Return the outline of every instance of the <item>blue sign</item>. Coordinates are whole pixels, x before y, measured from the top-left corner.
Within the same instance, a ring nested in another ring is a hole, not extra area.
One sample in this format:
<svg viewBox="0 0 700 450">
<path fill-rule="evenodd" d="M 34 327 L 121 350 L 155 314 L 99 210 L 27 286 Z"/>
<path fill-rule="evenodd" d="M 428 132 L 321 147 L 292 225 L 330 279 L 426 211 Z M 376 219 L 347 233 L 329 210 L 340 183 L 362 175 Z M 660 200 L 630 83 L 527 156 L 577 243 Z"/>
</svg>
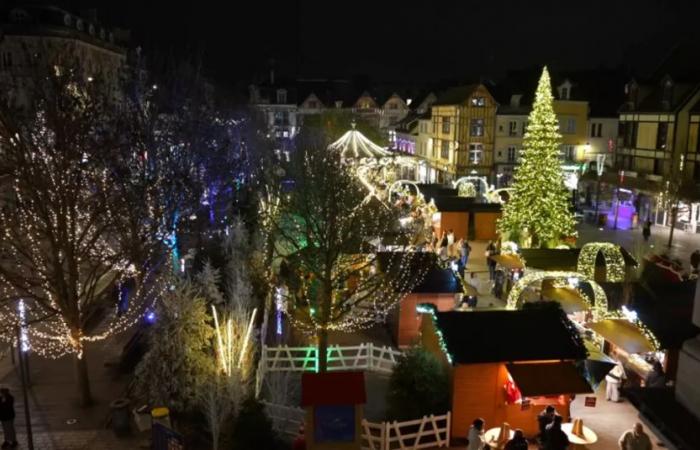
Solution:
<svg viewBox="0 0 700 450">
<path fill-rule="evenodd" d="M 152 442 L 154 450 L 183 450 L 185 449 L 183 437 L 180 434 L 160 423 L 154 422 L 152 428 Z"/>
<path fill-rule="evenodd" d="M 315 407 L 315 422 L 314 438 L 315 442 L 353 442 L 355 439 L 355 407 L 352 405 L 324 405 Z"/>
</svg>

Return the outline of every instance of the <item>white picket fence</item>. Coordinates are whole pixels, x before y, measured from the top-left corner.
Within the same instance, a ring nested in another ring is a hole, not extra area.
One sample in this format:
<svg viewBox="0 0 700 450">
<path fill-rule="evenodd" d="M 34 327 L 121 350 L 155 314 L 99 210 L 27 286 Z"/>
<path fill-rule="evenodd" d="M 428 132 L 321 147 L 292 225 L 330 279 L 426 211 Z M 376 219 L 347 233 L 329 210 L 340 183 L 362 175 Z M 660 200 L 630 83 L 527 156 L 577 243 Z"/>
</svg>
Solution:
<svg viewBox="0 0 700 450">
<path fill-rule="evenodd" d="M 419 450 L 433 448 L 448 447 L 450 439 L 451 417 L 449 413 L 439 416 L 429 415 L 420 419 L 402 422 L 386 422 L 376 423 L 362 420 L 362 450 Z M 305 411 L 301 408 L 279 405 L 263 401 L 267 413 L 273 424 L 273 429 L 280 434 L 292 437 L 297 436 L 300 427 L 304 422 Z"/>
<path fill-rule="evenodd" d="M 451 415 L 450 412 L 440 416 L 429 415 L 420 419 L 402 422 L 390 422 L 374 423 L 362 420 L 362 449 L 367 450 L 416 450 L 432 448 L 448 447 L 450 440 Z"/>
<path fill-rule="evenodd" d="M 280 405 L 264 401 L 262 401 L 268 416 L 272 422 L 273 428 L 278 434 L 285 435 L 292 437 L 297 437 L 300 427 L 304 422 L 304 417 L 305 413 L 302 408 Z"/>
<path fill-rule="evenodd" d="M 328 359 L 328 371 L 364 370 L 390 374 L 401 352 L 386 346 L 376 346 L 371 343 L 366 343 L 355 346 L 330 346 L 327 351 Z M 257 372 L 256 391 L 259 395 L 266 372 L 278 371 L 318 371 L 317 347 L 290 347 L 286 346 L 274 347 L 263 346 Z"/>
</svg>

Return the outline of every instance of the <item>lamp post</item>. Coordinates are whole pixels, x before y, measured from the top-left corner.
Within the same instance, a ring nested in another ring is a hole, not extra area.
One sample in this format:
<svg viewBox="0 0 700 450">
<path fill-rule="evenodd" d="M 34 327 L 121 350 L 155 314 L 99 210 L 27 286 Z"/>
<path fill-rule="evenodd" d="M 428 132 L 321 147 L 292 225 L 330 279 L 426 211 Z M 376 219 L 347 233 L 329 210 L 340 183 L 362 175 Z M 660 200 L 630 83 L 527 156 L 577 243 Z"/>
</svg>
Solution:
<svg viewBox="0 0 700 450">
<path fill-rule="evenodd" d="M 594 220 L 595 220 L 597 225 L 598 220 L 599 204 L 599 196 L 601 177 L 604 171 L 604 166 L 606 155 L 604 154 L 597 154 L 596 157 L 596 170 L 597 174 L 596 193 Z"/>
</svg>

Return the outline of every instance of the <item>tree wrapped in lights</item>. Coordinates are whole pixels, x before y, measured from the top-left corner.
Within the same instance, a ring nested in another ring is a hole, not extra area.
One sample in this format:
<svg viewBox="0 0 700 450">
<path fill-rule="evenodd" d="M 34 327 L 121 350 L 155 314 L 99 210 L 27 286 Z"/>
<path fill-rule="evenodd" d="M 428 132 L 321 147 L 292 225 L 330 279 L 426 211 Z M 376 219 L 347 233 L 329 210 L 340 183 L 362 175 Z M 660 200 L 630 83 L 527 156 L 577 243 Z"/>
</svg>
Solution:
<svg viewBox="0 0 700 450">
<path fill-rule="evenodd" d="M 160 188 L 152 180 L 138 184 L 128 175 L 130 168 L 143 166 L 132 140 L 133 124 L 123 113 L 127 103 L 117 103 L 98 82 L 83 78 L 81 71 L 64 68 L 35 78 L 33 86 L 41 98 L 35 111 L 19 113 L 0 112 L 0 135 L 2 187 L 6 193 L 0 217 L 0 249 L 5 259 L 0 265 L 1 313 L 5 324 L 16 323 L 16 301 L 22 300 L 26 306 L 27 331 L 32 351 L 51 357 L 74 355 L 80 397 L 83 405 L 91 402 L 85 349 L 88 342 L 104 339 L 138 321 L 144 310 L 162 291 L 162 245 L 158 236 L 164 210 L 156 193 Z M 99 330 L 95 330 L 95 319 L 103 319 Z M 1 334 L 5 340 L 12 340 L 11 332 Z"/>
<path fill-rule="evenodd" d="M 520 164 L 515 171 L 512 195 L 503 208 L 503 215 L 498 224 L 499 231 L 510 240 L 520 240 L 521 245 L 527 244 L 528 237 L 531 241 L 531 247 L 553 247 L 564 238 L 575 235 L 575 221 L 570 209 L 570 196 L 565 186 L 560 157 L 561 136 L 558 131 L 558 121 L 553 109 L 553 100 L 549 75 L 545 66 L 538 84 L 532 111 L 529 116 L 527 129 L 524 138 Z"/>
<path fill-rule="evenodd" d="M 351 165 L 342 158 L 340 152 L 327 149 L 323 143 L 312 142 L 298 149 L 292 172 L 295 182 L 293 189 L 281 197 L 279 213 L 268 221 L 275 236 L 276 249 L 286 262 L 280 271 L 288 287 L 289 297 L 286 302 L 287 314 L 297 328 L 316 336 L 319 349 L 319 370 L 326 371 L 329 332 L 335 330 L 346 331 L 369 326 L 384 318 L 389 310 L 424 276 L 425 268 L 417 262 L 422 254 L 403 252 L 378 254 L 378 245 L 388 235 L 406 244 L 412 240 L 408 232 L 400 227 L 397 210 L 389 208 L 376 199 L 366 201 L 366 189 L 354 174 Z"/>
</svg>

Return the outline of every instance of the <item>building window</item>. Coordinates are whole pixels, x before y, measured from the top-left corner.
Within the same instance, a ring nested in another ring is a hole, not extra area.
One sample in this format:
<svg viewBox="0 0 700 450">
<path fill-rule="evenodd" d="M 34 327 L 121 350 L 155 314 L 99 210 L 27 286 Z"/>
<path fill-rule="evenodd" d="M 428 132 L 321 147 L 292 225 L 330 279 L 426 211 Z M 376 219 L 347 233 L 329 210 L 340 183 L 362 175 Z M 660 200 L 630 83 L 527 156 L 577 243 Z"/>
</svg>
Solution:
<svg viewBox="0 0 700 450">
<path fill-rule="evenodd" d="M 507 150 L 507 161 L 511 163 L 513 163 L 516 161 L 516 157 L 517 151 L 515 146 L 509 146 Z"/>
<path fill-rule="evenodd" d="M 655 175 L 663 175 L 663 160 L 661 159 L 654 159 L 654 165 L 653 170 Z"/>
<path fill-rule="evenodd" d="M 483 159 L 483 144 L 469 144 L 469 163 L 472 164 L 477 165 L 481 163 Z"/>
<path fill-rule="evenodd" d="M 561 127 L 563 133 L 570 134 L 572 134 L 576 132 L 576 123 L 575 119 L 571 118 L 568 118 L 562 121 L 563 123 Z"/>
<path fill-rule="evenodd" d="M 389 108 L 388 109 L 394 110 L 398 109 L 398 105 L 395 103 L 393 102 L 389 104 Z"/>
<path fill-rule="evenodd" d="M 523 121 L 521 125 L 522 125 L 521 130 L 522 130 L 521 133 L 524 137 L 527 127 L 527 120 Z"/>
<path fill-rule="evenodd" d="M 470 128 L 470 136 L 483 136 L 484 134 L 484 120 L 482 119 L 471 119 Z"/>
<path fill-rule="evenodd" d="M 484 97 L 472 97 L 471 100 L 471 106 L 482 107 L 484 107 L 486 103 Z"/>
<path fill-rule="evenodd" d="M 622 122 L 620 123 L 622 138 L 623 136 L 623 146 L 627 148 L 634 148 L 636 145 L 637 136 L 637 132 L 638 122 Z"/>
<path fill-rule="evenodd" d="M 666 149 L 668 130 L 668 122 L 660 122 L 658 125 L 657 137 L 656 148 L 664 150 Z"/>
<path fill-rule="evenodd" d="M 314 100 L 312 100 L 308 102 L 308 107 L 312 109 L 314 109 L 318 108 L 318 102 Z"/>
<path fill-rule="evenodd" d="M 517 122 L 515 121 L 510 121 L 509 124 L 509 136 L 517 136 Z"/>
<path fill-rule="evenodd" d="M 274 124 L 278 126 L 285 126 L 289 125 L 289 113 L 286 111 L 276 111 L 274 114 Z"/>
<path fill-rule="evenodd" d="M 443 117 L 442 120 L 442 132 L 443 134 L 447 134 L 450 133 L 450 117 Z"/>
<path fill-rule="evenodd" d="M 449 146 L 449 141 L 445 140 L 441 140 L 441 158 L 447 160 L 449 160 L 449 155 L 450 151 Z"/>
<path fill-rule="evenodd" d="M 286 104 L 287 102 L 287 91 L 284 89 L 278 89 L 276 93 L 276 99 L 278 104 Z"/>
<path fill-rule="evenodd" d="M 591 126 L 591 137 L 602 137 L 602 123 L 592 123 Z"/>
<path fill-rule="evenodd" d="M 561 99 L 564 100 L 568 100 L 569 98 L 569 87 L 567 86 L 562 86 L 561 89 Z"/>
<path fill-rule="evenodd" d="M 575 159 L 575 148 L 573 145 L 565 144 L 563 145 L 562 146 L 562 156 L 565 161 L 574 161 Z"/>
</svg>

